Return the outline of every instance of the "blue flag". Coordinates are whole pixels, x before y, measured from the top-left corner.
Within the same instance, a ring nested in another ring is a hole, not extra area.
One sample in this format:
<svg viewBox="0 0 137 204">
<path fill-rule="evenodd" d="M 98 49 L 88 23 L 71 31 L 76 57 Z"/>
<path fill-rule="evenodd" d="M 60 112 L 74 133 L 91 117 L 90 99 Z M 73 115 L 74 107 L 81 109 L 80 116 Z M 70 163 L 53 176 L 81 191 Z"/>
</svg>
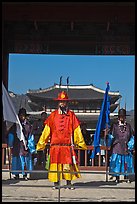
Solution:
<svg viewBox="0 0 137 204">
<path fill-rule="evenodd" d="M 90 157 L 91 159 L 94 158 L 97 153 L 100 152 L 100 134 L 102 130 L 108 127 L 109 129 L 110 125 L 110 116 L 109 118 L 110 112 L 110 95 L 109 97 L 108 92 L 110 88 L 109 84 L 107 81 L 107 85 L 103 101 L 100 113 L 97 124 L 96 129 L 94 136 L 94 148 Z"/>
</svg>

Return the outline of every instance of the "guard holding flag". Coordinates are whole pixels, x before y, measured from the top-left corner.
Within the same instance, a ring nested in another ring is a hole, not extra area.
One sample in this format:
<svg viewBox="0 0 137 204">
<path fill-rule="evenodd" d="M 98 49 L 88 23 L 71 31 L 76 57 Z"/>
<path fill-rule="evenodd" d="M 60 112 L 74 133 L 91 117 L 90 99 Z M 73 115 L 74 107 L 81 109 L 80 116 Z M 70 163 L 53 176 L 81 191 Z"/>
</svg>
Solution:
<svg viewBox="0 0 137 204">
<path fill-rule="evenodd" d="M 62 91 L 62 92 L 58 94 L 58 98 L 54 99 L 58 102 L 58 109 L 52 112 L 45 122 L 45 127 L 39 140 L 37 146 L 37 151 L 40 150 L 44 150 L 47 143 L 50 137 L 50 165 L 49 170 L 52 171 L 67 171 L 62 173 L 58 174 L 58 172 L 49 172 L 48 177 L 50 181 L 55 183 L 54 184 L 53 189 L 57 189 L 59 184 L 59 180 L 65 179 L 67 182 L 67 187 L 69 187 L 69 189 L 74 189 L 74 188 L 71 183 L 71 181 L 77 178 L 81 177 L 78 167 L 78 163 L 74 147 L 84 150 L 88 149 L 87 148 L 80 127 L 80 123 L 78 119 L 74 113 L 68 109 L 68 103 L 70 100 L 66 92 Z M 78 172 L 76 173 L 70 173 L 68 172 Z"/>
<path fill-rule="evenodd" d="M 22 130 L 25 138 L 27 149 L 26 149 L 22 139 L 21 142 L 17 136 L 16 129 L 16 123 L 13 124 L 8 133 L 8 146 L 11 148 L 12 152 L 12 164 L 11 166 L 12 170 L 12 174 L 16 175 L 15 176 L 14 179 L 19 179 L 19 174 L 22 174 L 24 180 L 28 180 L 27 176 L 27 172 L 24 172 L 24 170 L 33 170 L 32 161 L 32 154 L 35 150 L 35 146 L 34 148 L 33 146 L 33 142 L 31 136 L 31 126 L 29 122 L 26 118 L 27 116 L 26 109 L 22 108 L 21 108 L 18 113 L 19 119 L 23 129 Z M 23 172 L 19 172 L 16 170 L 19 170 Z M 31 146 L 31 149 L 30 147 Z M 32 148 L 33 147 L 33 150 Z"/>
</svg>

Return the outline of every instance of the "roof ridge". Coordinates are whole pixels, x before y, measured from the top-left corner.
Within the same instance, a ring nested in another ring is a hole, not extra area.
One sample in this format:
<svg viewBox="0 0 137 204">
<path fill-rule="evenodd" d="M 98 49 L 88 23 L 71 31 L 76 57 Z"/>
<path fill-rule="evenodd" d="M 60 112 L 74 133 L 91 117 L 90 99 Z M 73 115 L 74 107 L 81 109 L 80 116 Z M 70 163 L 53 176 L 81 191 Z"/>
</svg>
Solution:
<svg viewBox="0 0 137 204">
<path fill-rule="evenodd" d="M 54 85 L 47 88 L 41 89 L 32 90 L 28 89 L 30 90 L 26 92 L 29 93 L 41 93 L 49 91 L 55 89 L 62 89 L 60 88 L 64 89 L 62 88 L 66 89 L 68 88 L 71 89 L 91 89 L 93 90 L 104 94 L 105 92 L 106 91 L 102 89 L 97 87 L 92 84 L 86 85 L 64 85 L 54 84 Z M 119 91 L 109 91 L 109 93 L 108 91 L 109 95 L 120 95 Z"/>
</svg>

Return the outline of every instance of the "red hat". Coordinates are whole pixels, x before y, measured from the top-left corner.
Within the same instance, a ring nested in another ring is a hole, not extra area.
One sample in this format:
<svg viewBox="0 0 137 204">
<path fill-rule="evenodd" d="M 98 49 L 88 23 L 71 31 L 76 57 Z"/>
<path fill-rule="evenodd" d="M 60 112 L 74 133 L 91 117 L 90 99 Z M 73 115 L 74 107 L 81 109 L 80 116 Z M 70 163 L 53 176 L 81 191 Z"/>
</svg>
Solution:
<svg viewBox="0 0 137 204">
<path fill-rule="evenodd" d="M 58 94 L 58 98 L 53 99 L 55 100 L 62 101 L 67 101 L 71 99 L 68 99 L 68 96 L 66 92 L 64 91 L 62 91 L 62 92 Z"/>
</svg>

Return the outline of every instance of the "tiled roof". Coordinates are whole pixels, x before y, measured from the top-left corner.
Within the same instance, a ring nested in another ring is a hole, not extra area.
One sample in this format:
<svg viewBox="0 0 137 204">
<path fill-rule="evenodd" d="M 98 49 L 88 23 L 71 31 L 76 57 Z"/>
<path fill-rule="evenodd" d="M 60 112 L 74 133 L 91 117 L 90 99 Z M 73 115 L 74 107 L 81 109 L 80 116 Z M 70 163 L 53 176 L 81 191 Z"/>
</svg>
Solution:
<svg viewBox="0 0 137 204">
<path fill-rule="evenodd" d="M 40 111 L 42 108 L 44 104 L 45 104 L 47 108 L 55 108 L 53 107 L 57 105 L 53 103 L 56 102 L 52 99 L 57 98 L 58 93 L 63 90 L 67 91 L 67 86 L 60 86 L 56 84 L 54 86 L 44 89 L 28 91 L 27 94 L 24 94 L 20 95 L 14 94 L 14 97 L 11 96 L 11 98 L 14 104 L 16 111 L 18 112 L 21 107 L 22 107 L 26 108 L 27 112 L 36 111 Z M 90 103 L 90 107 L 92 103 L 93 104 L 95 105 L 101 106 L 104 96 L 105 90 L 99 89 L 92 85 L 80 85 L 78 86 L 74 85 L 70 85 L 68 91 L 69 98 L 75 101 L 75 100 L 79 101 L 79 105 L 77 106 L 74 105 L 74 109 L 77 108 L 83 107 L 83 104 L 81 107 L 80 102 L 80 100 L 82 104 L 84 103 L 88 104 L 89 101 Z M 109 94 L 111 97 L 111 112 L 112 112 L 117 108 L 117 104 L 114 103 L 121 97 L 121 96 L 118 91 L 116 92 L 109 92 Z M 54 101 L 51 103 L 48 102 L 52 100 Z M 70 107 L 72 107 L 72 104 L 70 104 Z M 46 102 L 47 100 L 47 104 Z"/>
<path fill-rule="evenodd" d="M 24 108 L 28 111 L 26 112 L 32 111 L 32 110 L 29 104 L 29 97 L 23 94 L 21 95 L 17 95 L 17 94 L 13 97 L 11 97 L 11 99 L 15 108 L 15 109 L 18 114 L 19 109 L 23 107 Z"/>
<path fill-rule="evenodd" d="M 78 85 L 80 86 L 70 85 L 67 90 L 67 86 L 64 85 L 60 86 L 56 84 L 56 85 L 53 86 L 46 89 L 34 90 L 29 90 L 27 93 L 28 96 L 32 96 L 46 99 L 52 99 L 56 98 L 59 92 L 62 91 L 68 91 L 69 98 L 73 100 L 90 100 L 99 99 L 103 99 L 104 97 L 105 90 L 100 89 L 95 87 L 96 86 L 90 85 Z M 117 101 L 121 96 L 120 94 L 117 90 L 117 92 L 109 92 L 109 94 L 111 97 L 111 98 L 115 97 Z"/>
</svg>

